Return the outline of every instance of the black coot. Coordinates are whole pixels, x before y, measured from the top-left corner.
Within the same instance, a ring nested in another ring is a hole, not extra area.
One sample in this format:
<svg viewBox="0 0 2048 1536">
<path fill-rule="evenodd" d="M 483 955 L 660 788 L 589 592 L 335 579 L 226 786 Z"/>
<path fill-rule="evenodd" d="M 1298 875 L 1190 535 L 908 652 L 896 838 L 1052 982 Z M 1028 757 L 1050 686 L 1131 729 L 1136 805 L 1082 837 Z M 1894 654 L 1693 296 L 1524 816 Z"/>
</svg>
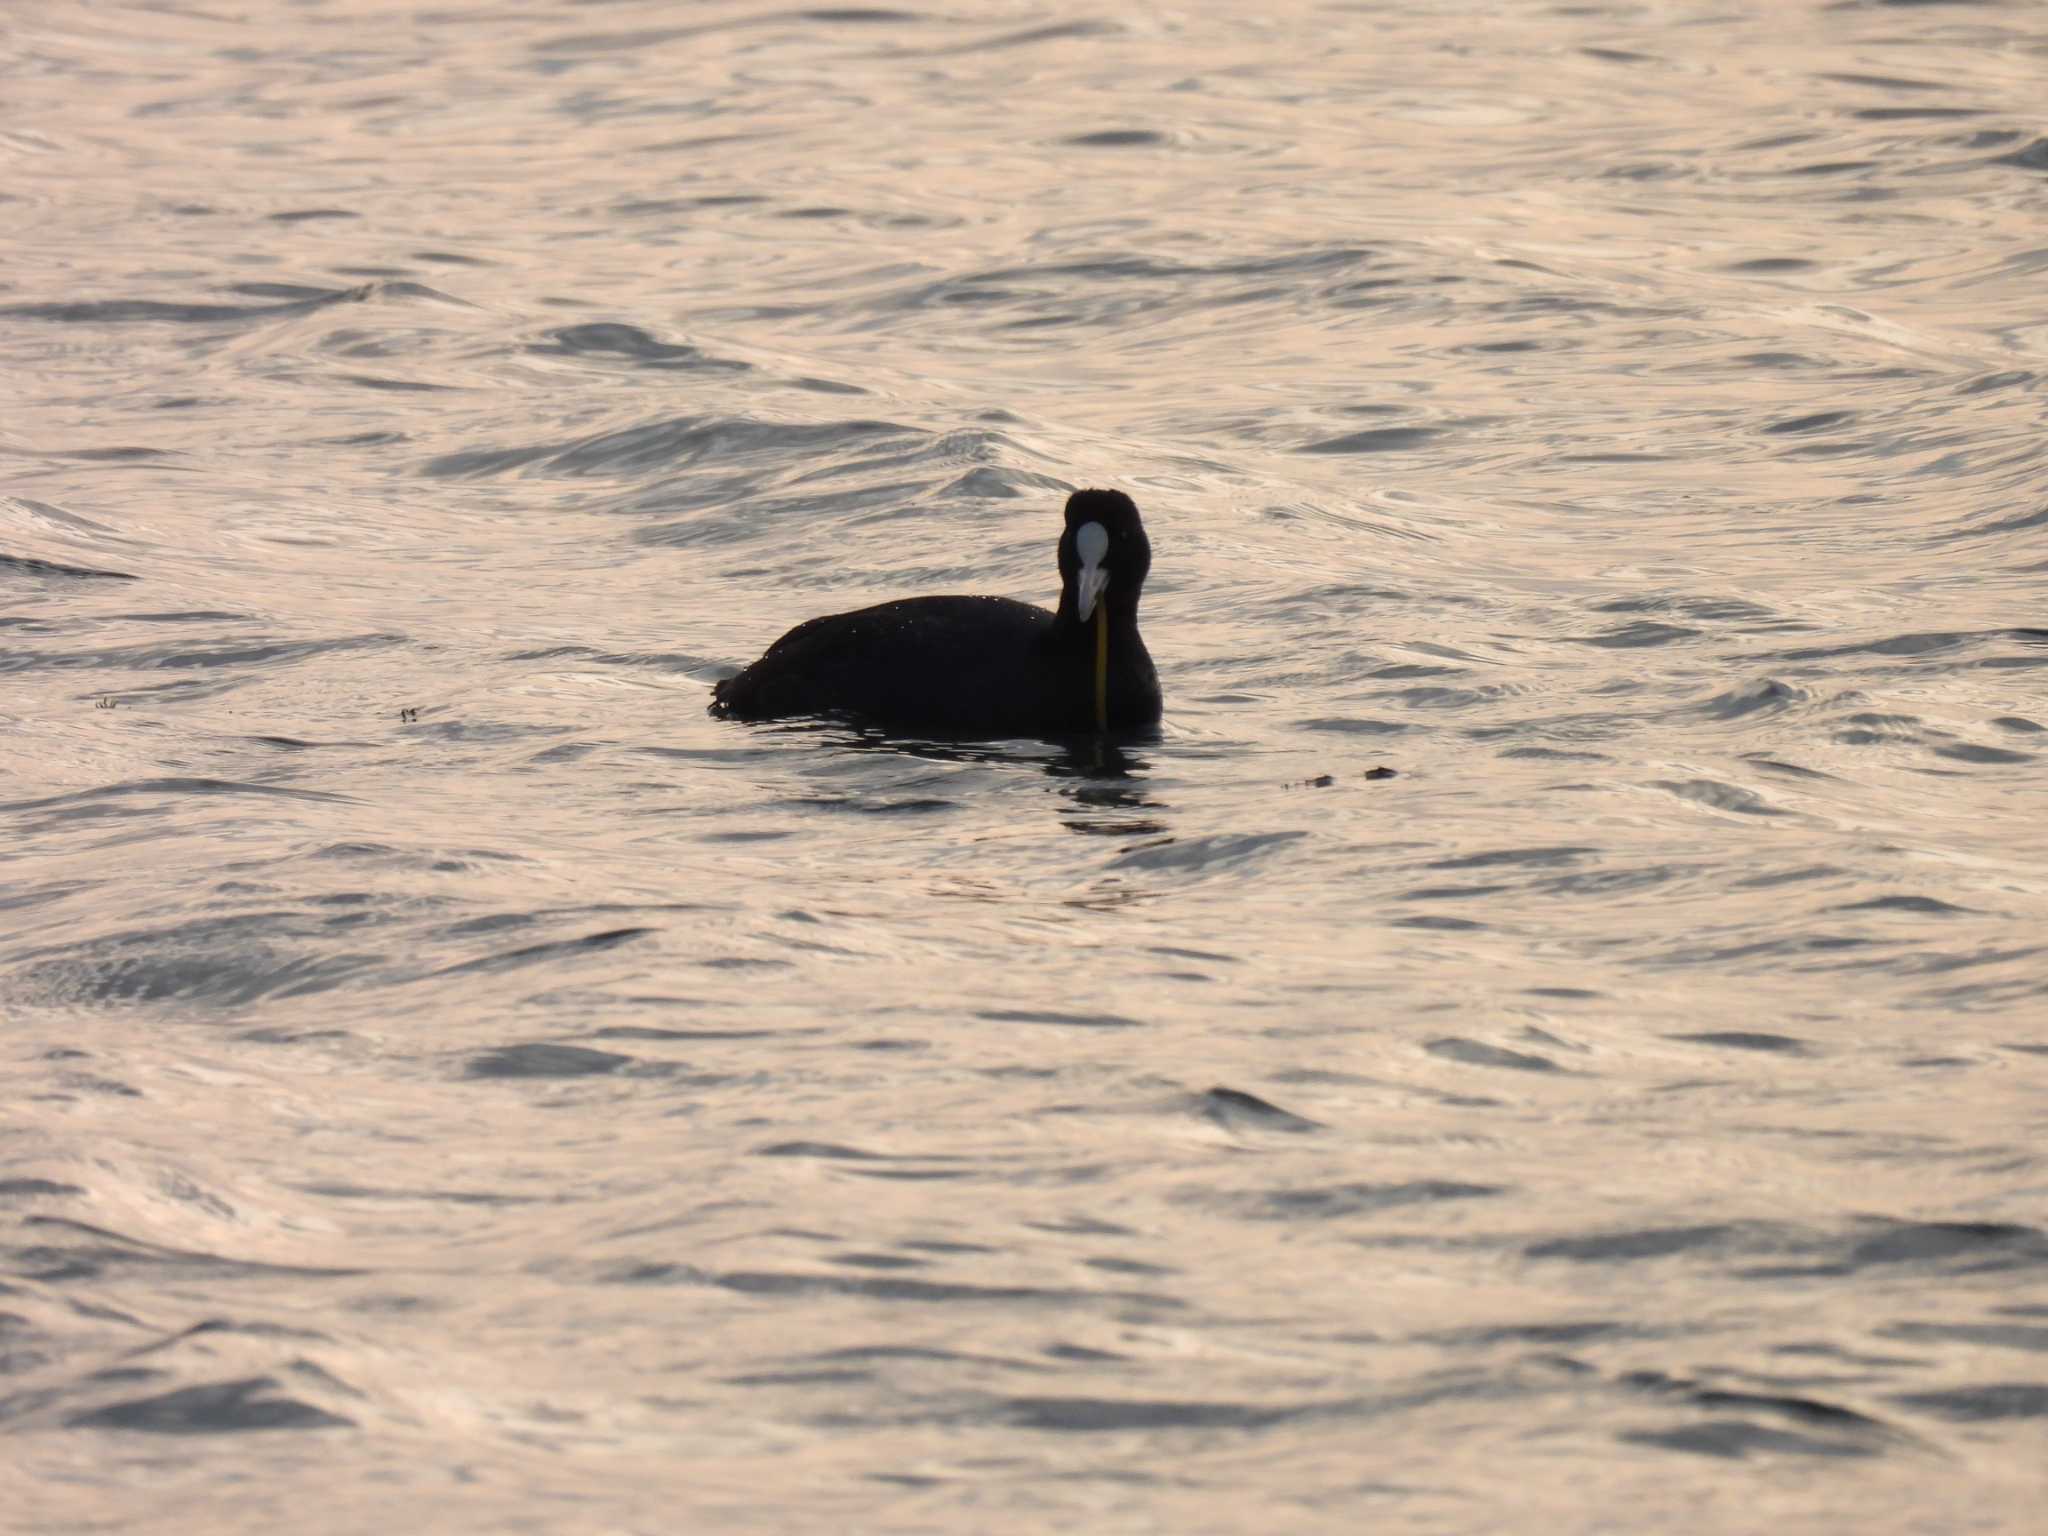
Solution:
<svg viewBox="0 0 2048 1536">
<path fill-rule="evenodd" d="M 782 636 L 752 665 L 715 686 L 710 712 L 725 719 L 758 720 L 810 715 L 841 715 L 896 731 L 985 738 L 1122 732 L 1154 725 L 1162 712 L 1157 673 L 1137 628 L 1137 610 L 1151 552 L 1135 503 L 1121 492 L 1091 489 L 1070 496 L 1057 552 L 1063 588 L 1056 613 L 1005 598 L 978 596 L 915 597 L 807 621 Z"/>
</svg>

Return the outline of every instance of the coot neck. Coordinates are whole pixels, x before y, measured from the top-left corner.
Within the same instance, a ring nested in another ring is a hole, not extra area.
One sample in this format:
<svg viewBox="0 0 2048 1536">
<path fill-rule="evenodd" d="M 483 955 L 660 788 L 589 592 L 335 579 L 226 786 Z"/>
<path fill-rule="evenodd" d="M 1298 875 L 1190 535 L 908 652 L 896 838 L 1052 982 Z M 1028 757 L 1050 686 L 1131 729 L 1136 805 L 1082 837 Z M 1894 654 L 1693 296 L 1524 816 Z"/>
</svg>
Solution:
<svg viewBox="0 0 2048 1536">
<path fill-rule="evenodd" d="M 1099 606 L 1106 611 L 1111 635 L 1115 638 L 1136 634 L 1138 593 L 1127 593 L 1120 596 L 1112 591 L 1104 595 Z M 1061 631 L 1092 634 L 1097 620 L 1093 614 L 1085 621 L 1078 618 L 1076 595 L 1071 585 L 1062 591 L 1056 619 Z"/>
</svg>

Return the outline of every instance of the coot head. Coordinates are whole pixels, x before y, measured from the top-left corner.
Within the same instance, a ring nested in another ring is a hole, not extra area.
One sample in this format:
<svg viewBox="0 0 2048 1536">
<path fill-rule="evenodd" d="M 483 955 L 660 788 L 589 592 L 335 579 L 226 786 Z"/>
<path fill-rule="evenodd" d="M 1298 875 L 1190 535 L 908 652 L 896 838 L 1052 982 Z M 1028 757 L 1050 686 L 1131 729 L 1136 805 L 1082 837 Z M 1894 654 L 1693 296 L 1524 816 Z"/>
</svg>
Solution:
<svg viewBox="0 0 2048 1536">
<path fill-rule="evenodd" d="M 1095 623 L 1098 604 L 1107 611 L 1109 622 L 1134 623 L 1140 593 L 1151 564 L 1151 550 L 1136 506 L 1129 496 L 1114 490 L 1086 489 L 1073 492 L 1065 506 L 1065 527 L 1057 550 L 1062 587 L 1058 618 L 1064 623 Z"/>
</svg>

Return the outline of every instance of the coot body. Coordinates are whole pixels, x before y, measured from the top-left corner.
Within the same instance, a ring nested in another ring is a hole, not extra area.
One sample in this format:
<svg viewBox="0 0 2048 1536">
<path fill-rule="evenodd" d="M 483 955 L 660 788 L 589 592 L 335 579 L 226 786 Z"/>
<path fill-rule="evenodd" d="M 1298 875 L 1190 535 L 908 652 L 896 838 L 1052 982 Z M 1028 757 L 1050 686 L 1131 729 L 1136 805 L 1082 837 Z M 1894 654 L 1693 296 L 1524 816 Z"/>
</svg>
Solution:
<svg viewBox="0 0 2048 1536">
<path fill-rule="evenodd" d="M 1120 491 L 1082 490 L 1069 497 L 1057 555 L 1063 588 L 1056 612 L 996 596 L 939 596 L 906 599 L 807 621 L 780 637 L 753 665 L 714 686 L 711 713 L 740 721 L 828 715 L 850 718 L 888 730 L 974 738 L 1057 737 L 1142 730 L 1160 720 L 1161 696 L 1156 670 L 1137 629 L 1137 608 L 1151 553 L 1135 504 Z"/>
</svg>

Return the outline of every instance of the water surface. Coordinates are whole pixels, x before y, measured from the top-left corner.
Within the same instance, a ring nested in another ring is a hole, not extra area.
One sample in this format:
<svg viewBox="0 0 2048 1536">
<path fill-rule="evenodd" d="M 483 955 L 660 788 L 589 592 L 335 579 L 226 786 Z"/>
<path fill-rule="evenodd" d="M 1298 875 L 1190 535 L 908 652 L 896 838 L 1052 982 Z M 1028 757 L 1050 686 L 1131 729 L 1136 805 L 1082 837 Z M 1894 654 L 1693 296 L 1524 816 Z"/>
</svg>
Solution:
<svg viewBox="0 0 2048 1536">
<path fill-rule="evenodd" d="M 832 8 L 613 3 L 443 9 L 336 0 L 236 14 L 164 5 L 31 7 L 0 40 L 0 1002 L 11 1089 L 0 1131 L 0 1431 L 22 1528 L 952 1530 L 2035 1530 L 2048 1414 L 2048 611 L 2044 13 L 2030 5 L 1746 4 Z M 1052 598 L 1059 503 L 1087 483 L 1135 495 L 1156 548 L 1143 620 L 1168 696 L 1160 738 L 1118 749 L 884 741 L 841 726 L 711 721 L 708 687 L 800 618 L 918 591 Z"/>
</svg>

